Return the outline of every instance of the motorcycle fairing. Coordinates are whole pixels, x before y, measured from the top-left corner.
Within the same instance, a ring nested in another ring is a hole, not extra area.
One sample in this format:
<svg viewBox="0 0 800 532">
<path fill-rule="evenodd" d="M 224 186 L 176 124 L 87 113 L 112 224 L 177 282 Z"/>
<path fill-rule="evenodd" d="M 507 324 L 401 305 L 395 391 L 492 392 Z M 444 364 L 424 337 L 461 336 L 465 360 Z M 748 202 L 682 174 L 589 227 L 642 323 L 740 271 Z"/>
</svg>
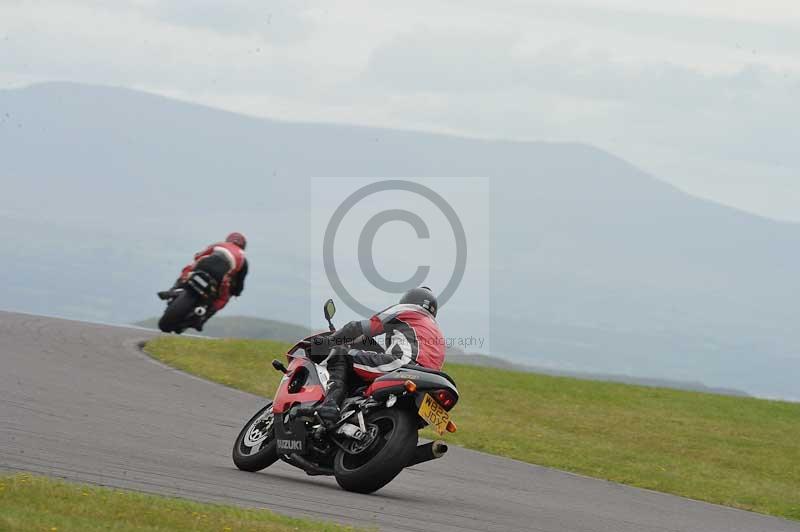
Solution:
<svg viewBox="0 0 800 532">
<path fill-rule="evenodd" d="M 401 394 L 405 390 L 404 386 L 405 380 L 400 380 L 395 377 L 389 378 L 385 378 L 386 376 L 375 380 L 367 387 L 363 394 L 366 397 L 372 397 L 379 400 L 391 394 Z"/>
<path fill-rule="evenodd" d="M 280 415 L 296 404 L 316 403 L 324 398 L 325 390 L 315 364 L 305 357 L 290 357 L 291 359 L 287 372 L 281 380 L 273 402 L 273 412 Z"/>
<path fill-rule="evenodd" d="M 405 366 L 375 379 L 365 391 L 363 395 L 380 400 L 391 394 L 402 394 L 405 389 L 404 384 L 406 380 L 411 380 L 419 391 L 429 391 L 443 389 L 450 390 L 457 399 L 458 392 L 450 377 L 444 373 L 425 368 L 419 369 L 409 366 Z"/>
<path fill-rule="evenodd" d="M 299 418 L 284 424 L 283 416 L 279 416 L 274 425 L 277 449 L 279 453 L 288 455 L 294 453 L 301 455 L 305 454 L 307 447 L 307 432 L 304 421 Z"/>
</svg>

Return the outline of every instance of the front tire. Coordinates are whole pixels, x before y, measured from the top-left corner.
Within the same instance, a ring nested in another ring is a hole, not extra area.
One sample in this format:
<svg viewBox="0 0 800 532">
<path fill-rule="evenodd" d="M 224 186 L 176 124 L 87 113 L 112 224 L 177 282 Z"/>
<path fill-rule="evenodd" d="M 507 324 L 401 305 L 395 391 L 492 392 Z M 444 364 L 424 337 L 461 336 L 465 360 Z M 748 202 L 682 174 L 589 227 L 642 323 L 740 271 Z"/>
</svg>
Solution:
<svg viewBox="0 0 800 532">
<path fill-rule="evenodd" d="M 366 421 L 369 429 L 377 428 L 377 436 L 369 447 L 358 454 L 350 454 L 341 449 L 337 452 L 334 462 L 334 474 L 339 485 L 345 490 L 361 493 L 371 493 L 383 487 L 396 477 L 410 461 L 416 449 L 418 438 L 415 416 L 409 411 L 395 408 L 382 410 L 368 415 Z"/>
<path fill-rule="evenodd" d="M 247 422 L 235 441 L 232 454 L 233 461 L 237 468 L 244 471 L 253 472 L 261 470 L 271 465 L 278 460 L 277 447 L 274 428 L 274 416 L 272 412 L 272 403 L 269 403 L 257 413 Z"/>
<path fill-rule="evenodd" d="M 168 305 L 158 324 L 160 330 L 167 333 L 175 331 L 179 328 L 181 324 L 185 321 L 196 305 L 196 297 L 184 290 L 172 301 Z"/>
</svg>

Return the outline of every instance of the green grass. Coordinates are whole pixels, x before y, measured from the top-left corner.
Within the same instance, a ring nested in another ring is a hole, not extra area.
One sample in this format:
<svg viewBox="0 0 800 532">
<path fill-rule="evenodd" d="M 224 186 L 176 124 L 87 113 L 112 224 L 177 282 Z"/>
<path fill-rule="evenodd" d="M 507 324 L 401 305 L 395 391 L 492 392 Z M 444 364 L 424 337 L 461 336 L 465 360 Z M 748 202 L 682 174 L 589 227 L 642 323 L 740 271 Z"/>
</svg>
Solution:
<svg viewBox="0 0 800 532">
<path fill-rule="evenodd" d="M 447 365 L 445 369 L 457 382 L 462 399 L 453 413 L 459 432 L 445 437 L 448 441 L 477 450 L 637 486 L 749 510 L 800 520 L 800 404 L 556 377 L 463 365 Z M 283 358 L 287 344 L 267 341 L 205 340 L 162 336 L 147 344 L 147 352 L 168 364 L 203 377 L 268 397 L 273 396 L 280 375 L 269 366 L 272 358 Z"/>
<path fill-rule="evenodd" d="M 321 531 L 335 532 L 355 529 L 316 521 L 279 516 L 267 510 L 238 508 L 238 507 L 198 503 L 185 500 L 63 482 L 25 474 L 0 476 L 0 531 L 101 532 L 112 530 L 116 532 L 141 531 L 153 532 L 198 531 L 231 532 L 239 531 L 268 532 Z"/>
</svg>

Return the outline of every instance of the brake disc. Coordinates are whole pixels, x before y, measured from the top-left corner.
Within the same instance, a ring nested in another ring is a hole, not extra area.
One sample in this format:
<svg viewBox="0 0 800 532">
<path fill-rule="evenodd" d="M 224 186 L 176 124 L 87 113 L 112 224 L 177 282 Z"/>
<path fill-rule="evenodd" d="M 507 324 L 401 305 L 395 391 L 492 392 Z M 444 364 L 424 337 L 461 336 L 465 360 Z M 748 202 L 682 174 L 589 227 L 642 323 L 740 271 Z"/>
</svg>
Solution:
<svg viewBox="0 0 800 532">
<path fill-rule="evenodd" d="M 350 440 L 347 451 L 351 454 L 359 454 L 369 449 L 376 440 L 379 433 L 378 425 L 369 424 L 363 438 L 360 440 Z"/>
</svg>

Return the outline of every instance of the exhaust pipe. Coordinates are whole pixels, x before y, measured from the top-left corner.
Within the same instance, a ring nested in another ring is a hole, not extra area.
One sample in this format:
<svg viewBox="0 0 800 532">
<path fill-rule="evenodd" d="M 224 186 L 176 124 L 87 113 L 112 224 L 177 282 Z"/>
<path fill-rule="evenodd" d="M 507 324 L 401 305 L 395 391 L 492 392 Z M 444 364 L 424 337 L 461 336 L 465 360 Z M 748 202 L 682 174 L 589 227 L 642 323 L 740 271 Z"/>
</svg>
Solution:
<svg viewBox="0 0 800 532">
<path fill-rule="evenodd" d="M 319 475 L 329 476 L 334 474 L 333 468 L 316 465 L 296 453 L 293 453 L 288 456 L 282 455 L 279 457 L 291 464 L 299 467 L 305 471 L 310 476 L 321 476 Z"/>
<path fill-rule="evenodd" d="M 421 463 L 440 458 L 448 451 L 448 445 L 443 441 L 437 440 L 416 447 L 415 452 L 410 462 L 407 467 L 413 466 Z"/>
</svg>

